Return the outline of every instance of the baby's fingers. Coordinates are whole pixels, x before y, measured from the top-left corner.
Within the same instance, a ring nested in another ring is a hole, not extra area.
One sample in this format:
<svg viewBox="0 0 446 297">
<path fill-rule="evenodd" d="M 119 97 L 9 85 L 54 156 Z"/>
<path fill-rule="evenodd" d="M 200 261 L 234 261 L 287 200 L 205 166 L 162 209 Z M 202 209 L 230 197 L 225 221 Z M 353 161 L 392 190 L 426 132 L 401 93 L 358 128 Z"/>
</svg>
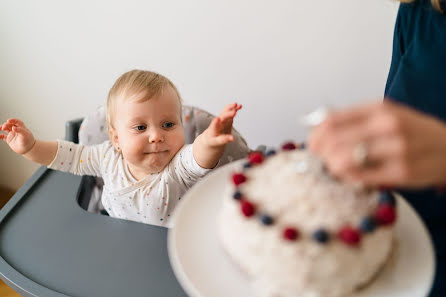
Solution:
<svg viewBox="0 0 446 297">
<path fill-rule="evenodd" d="M 235 116 L 238 110 L 242 109 L 242 105 L 235 103 L 228 105 L 222 112 L 220 115 L 221 120 L 223 121 L 229 119 L 233 119 Z"/>
<path fill-rule="evenodd" d="M 219 134 L 222 128 L 222 126 L 221 121 L 219 117 L 215 117 L 212 121 L 209 127 L 213 134 Z"/>
<path fill-rule="evenodd" d="M 222 113 L 224 113 L 232 110 L 236 107 L 237 103 L 234 103 L 226 105 L 222 111 Z"/>
<path fill-rule="evenodd" d="M 225 135 L 220 135 L 212 138 L 211 141 L 211 146 L 221 146 L 234 141 L 234 136 L 233 136 L 229 134 L 223 134 Z"/>
<path fill-rule="evenodd" d="M 237 111 L 241 109 L 242 107 L 242 105 L 240 104 L 234 103 L 236 104 L 235 109 Z"/>
<path fill-rule="evenodd" d="M 13 125 L 20 126 L 24 127 L 26 125 L 23 123 L 24 122 L 20 120 L 15 118 L 12 118 L 8 119 L 7 123 L 9 123 Z"/>
<path fill-rule="evenodd" d="M 7 122 L 5 123 L 1 126 L 1 130 L 4 131 L 8 132 L 12 131 L 12 128 L 14 125 L 10 123 Z"/>
<path fill-rule="evenodd" d="M 235 103 L 230 104 L 225 107 L 224 111 L 226 110 L 230 111 L 234 110 L 237 111 L 242 108 L 242 105 L 235 102 Z"/>
<path fill-rule="evenodd" d="M 28 132 L 27 128 L 26 128 L 23 126 L 13 126 L 12 129 L 12 131 L 17 133 L 20 134 L 24 134 Z"/>
<path fill-rule="evenodd" d="M 6 140 L 8 135 L 9 134 L 0 133 L 0 140 Z M 4 125 L 5 124 L 1 125 L 0 126 L 0 131 L 5 131 L 3 127 Z"/>
<path fill-rule="evenodd" d="M 8 134 L 4 135 L 6 137 L 4 138 L 8 144 L 10 144 L 10 143 L 17 135 L 16 131 L 14 131 L 13 129 L 9 131 Z"/>
</svg>

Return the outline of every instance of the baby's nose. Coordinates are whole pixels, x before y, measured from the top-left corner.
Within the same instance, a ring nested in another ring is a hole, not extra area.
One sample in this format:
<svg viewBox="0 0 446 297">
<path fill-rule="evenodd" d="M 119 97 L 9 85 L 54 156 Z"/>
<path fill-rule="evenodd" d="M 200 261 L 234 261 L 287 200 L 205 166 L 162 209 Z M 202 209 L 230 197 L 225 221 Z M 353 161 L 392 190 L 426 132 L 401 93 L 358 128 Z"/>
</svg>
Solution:
<svg viewBox="0 0 446 297">
<path fill-rule="evenodd" d="M 159 129 L 154 128 L 153 130 L 152 128 L 149 134 L 149 142 L 152 143 L 160 142 L 164 141 L 164 139 L 162 131 Z"/>
</svg>

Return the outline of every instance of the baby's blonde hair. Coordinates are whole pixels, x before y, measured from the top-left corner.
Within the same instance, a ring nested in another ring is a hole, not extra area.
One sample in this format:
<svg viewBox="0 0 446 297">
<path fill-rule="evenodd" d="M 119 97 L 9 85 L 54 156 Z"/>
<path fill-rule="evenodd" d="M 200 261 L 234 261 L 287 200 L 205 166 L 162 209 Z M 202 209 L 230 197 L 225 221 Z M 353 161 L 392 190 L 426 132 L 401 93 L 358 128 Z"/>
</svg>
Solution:
<svg viewBox="0 0 446 297">
<path fill-rule="evenodd" d="M 444 12 L 442 8 L 441 7 L 441 2 L 445 1 L 443 0 L 431 0 L 432 6 L 438 11 L 442 13 Z M 418 0 L 399 0 L 400 2 L 405 3 L 411 3 L 416 1 Z"/>
<path fill-rule="evenodd" d="M 182 112 L 182 101 L 179 93 L 176 87 L 169 79 L 162 75 L 154 72 L 135 69 L 122 74 L 116 81 L 110 90 L 107 99 L 106 114 L 107 126 L 109 131 L 113 128 L 115 108 L 117 99 L 125 100 L 137 95 L 144 94 L 143 98 L 139 98 L 139 102 L 143 102 L 159 94 L 166 86 L 170 86 L 175 92 L 179 98 L 180 110 L 180 121 L 182 118 L 181 114 Z"/>
</svg>

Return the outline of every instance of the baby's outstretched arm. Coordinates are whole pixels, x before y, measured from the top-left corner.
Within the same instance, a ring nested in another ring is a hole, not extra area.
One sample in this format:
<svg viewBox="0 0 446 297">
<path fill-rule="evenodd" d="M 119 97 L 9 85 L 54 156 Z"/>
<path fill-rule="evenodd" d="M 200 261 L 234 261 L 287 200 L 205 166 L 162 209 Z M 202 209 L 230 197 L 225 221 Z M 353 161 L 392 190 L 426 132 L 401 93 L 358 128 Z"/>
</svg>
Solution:
<svg viewBox="0 0 446 297">
<path fill-rule="evenodd" d="M 21 120 L 12 118 L 8 120 L 0 126 L 0 131 L 6 132 L 6 134 L 2 133 L 0 135 L 0 140 L 6 141 L 10 148 L 15 152 L 34 162 L 36 162 L 46 166 L 50 164 L 54 158 L 57 152 L 57 142 L 47 142 L 36 140 L 31 132 Z"/>
<path fill-rule="evenodd" d="M 193 144 L 193 154 L 196 161 L 202 168 L 214 168 L 223 154 L 224 153 L 225 145 L 230 142 L 234 141 L 234 137 L 231 135 L 233 120 L 238 110 L 242 109 L 242 105 L 235 103 L 226 106 L 218 117 L 214 118 L 208 128 L 196 138 Z"/>
</svg>

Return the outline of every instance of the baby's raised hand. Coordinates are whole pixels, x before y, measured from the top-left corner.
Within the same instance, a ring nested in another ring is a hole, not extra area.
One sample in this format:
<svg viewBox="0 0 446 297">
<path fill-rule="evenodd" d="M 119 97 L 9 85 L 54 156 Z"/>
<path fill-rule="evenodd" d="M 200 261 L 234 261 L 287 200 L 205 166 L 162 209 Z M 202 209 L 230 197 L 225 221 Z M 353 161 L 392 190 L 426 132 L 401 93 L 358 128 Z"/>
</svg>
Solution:
<svg viewBox="0 0 446 297">
<path fill-rule="evenodd" d="M 208 144 L 211 146 L 221 146 L 233 141 L 234 141 L 234 137 L 231 135 L 233 120 L 238 110 L 242 109 L 242 105 L 235 103 L 226 106 L 222 111 L 218 117 L 214 118 L 206 132 L 208 140 Z"/>
<path fill-rule="evenodd" d="M 223 154 L 227 143 L 234 141 L 234 136 L 231 135 L 233 120 L 238 111 L 243 107 L 235 102 L 225 107 L 219 116 L 213 119 L 208 128 L 196 138 L 193 144 L 193 154 L 195 159 L 199 166 L 210 169 L 215 167 Z"/>
<path fill-rule="evenodd" d="M 36 141 L 32 133 L 24 124 L 20 119 L 8 119 L 8 120 L 0 126 L 0 131 L 6 132 L 6 134 L 2 133 L 0 135 L 0 140 L 4 140 L 10 147 L 13 151 L 19 154 L 24 154 L 30 151 L 33 147 Z"/>
</svg>

